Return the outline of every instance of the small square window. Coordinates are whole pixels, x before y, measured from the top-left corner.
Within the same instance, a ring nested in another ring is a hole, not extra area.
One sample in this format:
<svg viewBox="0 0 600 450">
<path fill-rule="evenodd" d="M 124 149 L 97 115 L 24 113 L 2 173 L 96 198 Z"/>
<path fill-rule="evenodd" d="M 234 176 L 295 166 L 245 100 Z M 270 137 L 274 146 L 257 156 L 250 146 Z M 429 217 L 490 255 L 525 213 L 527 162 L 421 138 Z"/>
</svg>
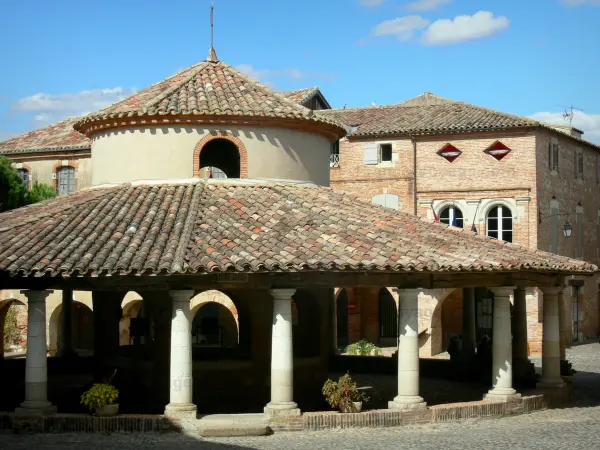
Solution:
<svg viewBox="0 0 600 450">
<path fill-rule="evenodd" d="M 391 162 L 392 160 L 392 144 L 380 144 L 380 161 L 383 162 Z"/>
</svg>

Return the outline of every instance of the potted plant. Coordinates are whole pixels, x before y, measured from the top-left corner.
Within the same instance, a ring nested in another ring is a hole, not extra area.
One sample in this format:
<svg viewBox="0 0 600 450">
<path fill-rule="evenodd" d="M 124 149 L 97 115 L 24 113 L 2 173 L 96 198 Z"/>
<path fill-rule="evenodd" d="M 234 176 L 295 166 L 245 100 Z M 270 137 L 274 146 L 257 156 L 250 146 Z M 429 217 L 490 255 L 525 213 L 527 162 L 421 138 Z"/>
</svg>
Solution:
<svg viewBox="0 0 600 450">
<path fill-rule="evenodd" d="M 116 370 L 107 382 L 94 384 L 90 389 L 82 394 L 81 399 L 81 403 L 90 409 L 96 416 L 101 417 L 115 416 L 118 412 L 119 405 L 115 402 L 118 400 L 119 392 L 111 383 L 112 379 L 116 373 Z"/>
<path fill-rule="evenodd" d="M 568 383 L 572 383 L 573 377 L 576 372 L 576 370 L 572 368 L 572 363 L 567 360 L 561 360 L 560 363 L 560 367 L 561 375 L 564 381 Z"/>
<path fill-rule="evenodd" d="M 365 339 L 359 341 L 349 345 L 346 347 L 345 352 L 350 355 L 367 356 L 377 356 L 381 355 L 381 349 Z"/>
<path fill-rule="evenodd" d="M 359 390 L 356 383 L 351 378 L 349 374 L 344 374 L 337 382 L 330 379 L 326 381 L 322 389 L 323 394 L 331 407 L 338 409 L 343 413 L 358 412 L 362 411 L 362 403 L 368 401 L 368 397 L 363 392 Z"/>
</svg>

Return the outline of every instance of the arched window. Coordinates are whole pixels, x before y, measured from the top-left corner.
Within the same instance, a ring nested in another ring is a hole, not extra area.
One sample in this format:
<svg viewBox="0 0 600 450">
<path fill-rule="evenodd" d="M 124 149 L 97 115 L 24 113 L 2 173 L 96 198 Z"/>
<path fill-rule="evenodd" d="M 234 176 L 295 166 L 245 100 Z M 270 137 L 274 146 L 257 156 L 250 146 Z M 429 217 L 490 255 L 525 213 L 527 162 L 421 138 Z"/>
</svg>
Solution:
<svg viewBox="0 0 600 450">
<path fill-rule="evenodd" d="M 72 193 L 75 191 L 75 169 L 70 166 L 62 166 L 57 171 L 57 187 L 58 195 L 64 195 Z"/>
<path fill-rule="evenodd" d="M 208 178 L 240 178 L 241 164 L 239 148 L 234 143 L 227 139 L 214 139 L 205 144 L 200 153 L 200 175 Z"/>
<path fill-rule="evenodd" d="M 508 242 L 513 242 L 513 220 L 512 213 L 508 207 L 498 205 L 491 208 L 488 213 L 486 226 L 487 230 L 487 236 L 490 237 Z"/>
<path fill-rule="evenodd" d="M 440 222 L 449 225 L 460 228 L 463 228 L 464 224 L 464 220 L 462 211 L 458 208 L 454 206 L 450 206 L 443 209 L 440 214 Z"/>
<path fill-rule="evenodd" d="M 22 168 L 20 168 L 16 170 L 23 180 L 24 184 L 27 189 L 29 189 L 30 183 L 30 173 L 28 169 Z"/>
</svg>

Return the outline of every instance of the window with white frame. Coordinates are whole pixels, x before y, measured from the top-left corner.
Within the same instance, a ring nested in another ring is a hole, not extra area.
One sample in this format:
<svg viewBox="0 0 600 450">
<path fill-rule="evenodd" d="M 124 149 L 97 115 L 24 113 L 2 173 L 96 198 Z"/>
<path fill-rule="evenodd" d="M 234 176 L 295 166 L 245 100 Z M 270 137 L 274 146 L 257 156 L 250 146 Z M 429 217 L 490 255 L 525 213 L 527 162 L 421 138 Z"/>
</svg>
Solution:
<svg viewBox="0 0 600 450">
<path fill-rule="evenodd" d="M 440 213 L 439 218 L 440 218 L 440 222 L 449 225 L 460 228 L 464 228 L 464 219 L 462 211 L 458 207 L 452 206 L 448 206 L 443 209 Z"/>
<path fill-rule="evenodd" d="M 557 141 L 551 140 L 549 143 L 549 166 L 550 170 L 553 170 L 558 171 L 559 169 L 559 146 Z"/>
<path fill-rule="evenodd" d="M 58 195 L 64 195 L 72 193 L 75 191 L 75 171 L 73 167 L 69 166 L 62 166 L 57 171 L 57 187 Z"/>
<path fill-rule="evenodd" d="M 384 193 L 386 194 L 380 194 L 372 197 L 372 203 L 380 205 L 386 207 L 398 210 L 400 209 L 401 205 L 400 199 L 398 195 L 390 194 Z"/>
<path fill-rule="evenodd" d="M 338 140 L 332 143 L 331 142 L 330 153 L 330 167 L 339 167 L 340 159 L 340 143 L 339 138 Z"/>
<path fill-rule="evenodd" d="M 580 148 L 575 151 L 575 162 L 574 160 L 575 167 L 574 165 L 575 178 L 579 179 L 583 179 L 584 177 L 584 157 L 583 152 Z"/>
<path fill-rule="evenodd" d="M 490 237 L 508 242 L 513 242 L 513 218 L 511 210 L 505 206 L 500 205 L 496 206 L 493 206 L 489 211 L 487 215 L 486 228 L 487 236 Z"/>
<path fill-rule="evenodd" d="M 392 144 L 390 143 L 374 144 L 376 143 L 368 143 L 370 144 L 365 144 L 363 148 L 364 152 L 364 164 L 369 165 L 374 165 L 378 164 L 382 162 L 392 162 Z"/>
</svg>

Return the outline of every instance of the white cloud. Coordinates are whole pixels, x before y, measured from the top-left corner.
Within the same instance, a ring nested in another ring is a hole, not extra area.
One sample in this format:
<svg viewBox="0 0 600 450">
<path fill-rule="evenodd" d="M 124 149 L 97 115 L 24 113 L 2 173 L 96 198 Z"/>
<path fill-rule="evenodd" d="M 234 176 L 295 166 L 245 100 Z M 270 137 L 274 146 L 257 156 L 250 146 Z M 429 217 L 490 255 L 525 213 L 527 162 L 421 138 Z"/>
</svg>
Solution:
<svg viewBox="0 0 600 450">
<path fill-rule="evenodd" d="M 368 7 L 375 7 L 381 5 L 386 0 L 358 0 L 358 3 L 363 6 Z"/>
<path fill-rule="evenodd" d="M 424 29 L 429 25 L 430 21 L 418 16 L 415 15 L 411 16 L 405 16 L 390 20 L 384 21 L 375 26 L 371 31 L 371 36 L 396 36 L 399 40 L 404 41 L 412 39 L 416 31 Z"/>
<path fill-rule="evenodd" d="M 600 0 L 562 0 L 562 2 L 568 6 L 572 6 L 591 5 L 596 5 L 600 6 Z"/>
<path fill-rule="evenodd" d="M 306 71 L 296 68 L 290 68 L 278 70 L 264 69 L 257 69 L 249 64 L 241 64 L 236 66 L 236 69 L 248 75 L 249 77 L 268 85 L 273 85 L 271 78 L 281 78 L 304 79 L 316 79 L 329 81 L 335 79 L 334 75 L 323 73 L 315 73 Z"/>
<path fill-rule="evenodd" d="M 484 38 L 500 32 L 509 26 L 509 21 L 505 16 L 494 17 L 493 13 L 486 11 L 480 11 L 471 16 L 468 15 L 458 16 L 453 19 L 441 19 L 434 22 L 424 33 L 423 38 L 423 42 L 428 45 L 443 45 L 454 44 Z"/>
<path fill-rule="evenodd" d="M 52 94 L 40 93 L 25 97 L 14 102 L 10 106 L 10 111 L 14 113 L 24 113 L 35 114 L 34 120 L 44 121 L 50 116 L 63 115 L 61 116 L 80 115 L 90 111 L 95 111 L 107 105 L 120 100 L 133 93 L 133 90 L 120 87 L 113 88 L 86 90 L 75 93 Z"/>
<path fill-rule="evenodd" d="M 583 138 L 600 144 L 600 114 L 590 114 L 580 111 L 574 111 L 572 126 L 581 130 L 584 131 Z M 531 118 L 538 121 L 552 123 L 560 125 L 568 125 L 568 122 L 564 120 L 562 112 L 539 112 L 532 115 Z"/>
<path fill-rule="evenodd" d="M 428 11 L 436 9 L 443 5 L 451 2 L 453 0 L 417 0 L 412 2 L 405 5 L 406 8 L 413 11 Z"/>
</svg>

